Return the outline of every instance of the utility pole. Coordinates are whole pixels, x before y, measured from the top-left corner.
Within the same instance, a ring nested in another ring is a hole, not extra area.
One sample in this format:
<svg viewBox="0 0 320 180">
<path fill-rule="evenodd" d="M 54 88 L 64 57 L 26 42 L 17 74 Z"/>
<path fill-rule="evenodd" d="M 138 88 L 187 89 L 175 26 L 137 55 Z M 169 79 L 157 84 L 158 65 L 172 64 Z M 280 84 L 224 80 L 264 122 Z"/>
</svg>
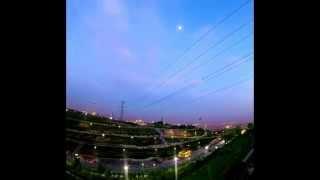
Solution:
<svg viewBox="0 0 320 180">
<path fill-rule="evenodd" d="M 121 107 L 120 114 L 120 118 L 118 118 L 122 121 L 123 121 L 124 113 L 124 107 L 125 101 L 121 101 Z"/>
</svg>

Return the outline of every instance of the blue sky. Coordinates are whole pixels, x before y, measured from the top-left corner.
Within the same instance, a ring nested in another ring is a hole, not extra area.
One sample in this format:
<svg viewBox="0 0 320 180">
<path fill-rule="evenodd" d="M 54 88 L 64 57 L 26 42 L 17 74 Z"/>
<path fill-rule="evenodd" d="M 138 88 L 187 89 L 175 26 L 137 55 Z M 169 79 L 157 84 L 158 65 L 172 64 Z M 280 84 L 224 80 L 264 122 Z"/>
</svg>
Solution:
<svg viewBox="0 0 320 180">
<path fill-rule="evenodd" d="M 253 56 L 249 57 L 250 61 L 244 63 L 210 80 L 204 81 L 203 77 L 218 70 L 249 53 L 253 52 L 253 11 L 251 3 L 243 7 L 234 15 L 218 26 L 184 55 L 184 50 L 189 47 L 207 31 L 218 23 L 222 18 L 245 2 L 247 0 L 204 0 L 198 1 L 186 0 L 68 0 L 67 6 L 67 106 L 73 108 L 90 112 L 94 111 L 100 114 L 107 115 L 113 112 L 118 118 L 122 99 L 126 102 L 125 119 L 142 119 L 148 121 L 157 121 L 163 116 L 165 120 L 170 122 L 193 123 L 200 117 L 206 122 L 241 121 L 253 121 Z M 195 59 L 209 47 L 220 41 L 229 33 L 244 25 L 241 29 L 197 59 Z M 208 92 L 229 86 L 244 79 L 249 79 L 231 88 L 207 95 Z M 235 46 L 216 56 L 215 55 L 247 35 L 248 37 Z M 191 83 L 193 88 L 180 90 Z M 182 25 L 182 30 L 178 30 L 178 25 Z M 171 96 L 174 91 L 180 92 Z M 161 101 L 162 97 L 169 97 Z M 193 70 L 194 66 L 199 68 Z M 166 82 L 161 86 L 161 82 Z"/>
</svg>

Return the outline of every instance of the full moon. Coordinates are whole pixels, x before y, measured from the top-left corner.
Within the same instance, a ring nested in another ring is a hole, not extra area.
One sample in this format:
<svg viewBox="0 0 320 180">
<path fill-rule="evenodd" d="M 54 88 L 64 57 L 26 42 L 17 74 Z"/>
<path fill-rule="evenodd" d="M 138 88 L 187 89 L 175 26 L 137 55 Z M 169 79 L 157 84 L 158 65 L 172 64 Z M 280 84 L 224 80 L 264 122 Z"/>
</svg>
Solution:
<svg viewBox="0 0 320 180">
<path fill-rule="evenodd" d="M 183 26 L 181 25 L 177 25 L 177 31 L 182 31 L 183 30 Z"/>
</svg>

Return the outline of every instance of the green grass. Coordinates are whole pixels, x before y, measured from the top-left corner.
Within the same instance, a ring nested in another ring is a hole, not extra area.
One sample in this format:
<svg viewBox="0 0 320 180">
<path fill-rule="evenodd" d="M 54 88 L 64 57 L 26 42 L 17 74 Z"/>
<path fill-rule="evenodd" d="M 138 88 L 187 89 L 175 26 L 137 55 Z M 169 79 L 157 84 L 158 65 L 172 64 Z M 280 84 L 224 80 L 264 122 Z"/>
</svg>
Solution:
<svg viewBox="0 0 320 180">
<path fill-rule="evenodd" d="M 203 162 L 197 165 L 186 167 L 188 168 L 192 168 L 192 170 L 185 170 L 185 173 L 181 175 L 180 179 L 187 180 L 209 179 L 220 180 L 224 180 L 224 175 L 229 169 L 231 167 L 237 163 L 237 162 L 241 161 L 249 150 L 251 144 L 251 140 L 249 135 L 243 135 L 245 136 L 240 136 L 236 138 L 233 142 L 225 146 L 220 150 L 219 150 L 206 160 Z"/>
</svg>

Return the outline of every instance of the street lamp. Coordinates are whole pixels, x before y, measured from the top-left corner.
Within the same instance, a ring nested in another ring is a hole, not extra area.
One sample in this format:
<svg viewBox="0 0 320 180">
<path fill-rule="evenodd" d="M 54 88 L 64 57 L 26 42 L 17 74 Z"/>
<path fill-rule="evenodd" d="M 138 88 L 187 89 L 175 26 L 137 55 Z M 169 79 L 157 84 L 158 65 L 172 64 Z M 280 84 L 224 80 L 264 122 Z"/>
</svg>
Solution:
<svg viewBox="0 0 320 180">
<path fill-rule="evenodd" d="M 128 165 L 124 165 L 124 168 L 125 180 L 128 180 L 129 179 L 128 174 L 128 169 L 129 169 Z"/>
<path fill-rule="evenodd" d="M 177 163 L 178 159 L 175 155 L 174 159 L 175 167 L 175 180 L 179 179 L 178 178 L 178 174 Z"/>
<path fill-rule="evenodd" d="M 178 159 L 177 157 L 174 157 L 174 160 L 175 162 L 179 160 Z"/>
<path fill-rule="evenodd" d="M 209 148 L 208 144 L 206 147 L 205 145 L 205 149 L 208 150 Z"/>
</svg>

